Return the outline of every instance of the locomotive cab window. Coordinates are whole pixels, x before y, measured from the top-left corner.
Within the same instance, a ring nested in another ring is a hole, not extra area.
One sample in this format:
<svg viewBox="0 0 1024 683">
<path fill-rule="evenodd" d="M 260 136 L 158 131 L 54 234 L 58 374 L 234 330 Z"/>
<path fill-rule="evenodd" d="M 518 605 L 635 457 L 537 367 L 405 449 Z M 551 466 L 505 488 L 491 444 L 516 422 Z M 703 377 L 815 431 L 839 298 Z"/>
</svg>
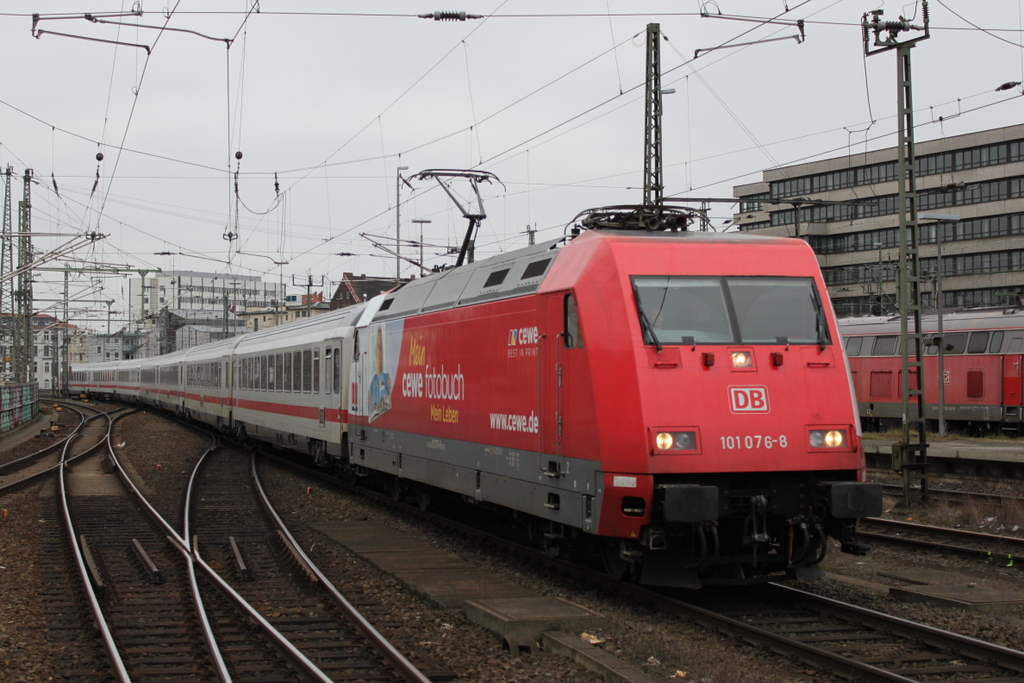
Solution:
<svg viewBox="0 0 1024 683">
<path fill-rule="evenodd" d="M 846 347 L 846 352 L 848 356 L 858 356 L 860 353 L 863 341 L 863 337 L 851 337 L 847 340 Z"/>
<path fill-rule="evenodd" d="M 990 353 L 999 353 L 1001 348 L 1004 335 L 1004 331 L 996 331 L 992 333 L 992 337 L 990 345 L 988 351 Z"/>
<path fill-rule="evenodd" d="M 832 344 L 820 298 L 811 278 L 791 277 L 721 277 L 633 276 L 632 283 L 645 344 Z"/>
<path fill-rule="evenodd" d="M 962 354 L 966 345 L 967 337 L 967 333 L 954 333 L 952 334 L 945 335 L 944 344 L 944 354 Z"/>
</svg>

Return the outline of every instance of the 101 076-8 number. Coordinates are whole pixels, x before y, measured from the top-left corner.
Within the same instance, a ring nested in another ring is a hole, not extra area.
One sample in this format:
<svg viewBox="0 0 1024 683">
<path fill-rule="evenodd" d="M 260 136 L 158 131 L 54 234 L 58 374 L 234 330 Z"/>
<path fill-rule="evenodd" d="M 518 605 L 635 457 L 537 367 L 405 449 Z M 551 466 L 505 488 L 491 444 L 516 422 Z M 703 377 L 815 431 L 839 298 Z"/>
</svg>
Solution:
<svg viewBox="0 0 1024 683">
<path fill-rule="evenodd" d="M 720 436 L 722 448 L 728 450 L 765 448 L 769 449 L 774 448 L 785 448 L 789 445 L 786 435 L 773 436 L 769 435 L 749 435 L 745 436 Z"/>
</svg>

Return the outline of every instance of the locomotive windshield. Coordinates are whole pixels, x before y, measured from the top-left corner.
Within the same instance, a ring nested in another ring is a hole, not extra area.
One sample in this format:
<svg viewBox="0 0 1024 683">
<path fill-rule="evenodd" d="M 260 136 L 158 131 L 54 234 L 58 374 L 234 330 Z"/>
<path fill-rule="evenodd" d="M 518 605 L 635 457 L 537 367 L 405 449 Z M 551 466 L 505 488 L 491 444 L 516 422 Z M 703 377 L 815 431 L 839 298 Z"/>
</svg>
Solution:
<svg viewBox="0 0 1024 683">
<path fill-rule="evenodd" d="M 825 321 L 824 312 L 812 278 L 784 277 L 722 277 L 634 276 L 632 281 L 645 343 L 654 345 L 727 344 L 831 344 L 831 339 Z"/>
</svg>

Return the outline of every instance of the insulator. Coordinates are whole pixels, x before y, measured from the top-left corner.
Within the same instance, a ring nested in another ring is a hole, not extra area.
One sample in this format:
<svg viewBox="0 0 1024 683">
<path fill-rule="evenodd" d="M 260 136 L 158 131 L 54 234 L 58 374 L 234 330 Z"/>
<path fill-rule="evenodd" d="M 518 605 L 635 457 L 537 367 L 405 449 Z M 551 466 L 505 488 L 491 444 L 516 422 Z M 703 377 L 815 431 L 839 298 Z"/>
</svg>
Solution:
<svg viewBox="0 0 1024 683">
<path fill-rule="evenodd" d="M 464 21 L 467 19 L 467 15 L 465 11 L 436 11 L 431 15 L 424 15 L 432 17 L 436 21 Z"/>
<path fill-rule="evenodd" d="M 923 8 L 922 15 L 923 21 L 926 26 L 929 24 L 929 7 L 926 1 L 922 3 L 922 10 Z"/>
</svg>

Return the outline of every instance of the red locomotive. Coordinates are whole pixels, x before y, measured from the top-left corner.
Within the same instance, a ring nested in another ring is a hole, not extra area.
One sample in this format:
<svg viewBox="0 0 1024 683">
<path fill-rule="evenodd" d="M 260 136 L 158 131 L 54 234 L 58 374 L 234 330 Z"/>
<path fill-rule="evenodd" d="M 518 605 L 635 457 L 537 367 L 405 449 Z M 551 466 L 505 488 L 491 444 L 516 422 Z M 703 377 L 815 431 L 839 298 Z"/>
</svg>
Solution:
<svg viewBox="0 0 1024 683">
<path fill-rule="evenodd" d="M 195 352 L 195 364 L 223 363 L 198 402 L 184 387 L 167 389 L 191 415 L 245 435 L 302 450 L 349 473 L 384 479 L 395 493 L 448 491 L 474 503 L 505 511 L 552 553 L 600 552 L 610 573 L 650 584 L 682 586 L 754 582 L 786 574 L 804 579 L 818 575 L 830 535 L 848 552 L 864 552 L 855 537 L 856 518 L 881 513 L 881 487 L 863 482 L 864 458 L 847 364 L 814 253 L 802 240 L 629 228 L 644 212 L 615 209 L 585 214 L 582 233 L 418 279 L 371 302 L 304 322 L 301 337 L 276 328 L 247 335 L 235 347 Z M 82 387 L 109 364 L 74 369 Z M 169 361 L 189 368 L 187 353 Z M 302 397 L 270 396 L 293 389 Z"/>
<path fill-rule="evenodd" d="M 1022 424 L 1022 366 L 1024 362 L 1024 311 L 1016 307 L 1004 309 L 981 309 L 944 313 L 942 344 L 945 419 L 953 426 L 974 433 L 1001 431 L 1019 435 Z M 862 422 L 867 427 L 882 429 L 900 426 L 902 418 L 900 332 L 899 318 L 883 317 L 846 318 L 839 322 L 851 368 Z M 939 346 L 937 314 L 922 315 L 922 330 L 927 340 L 923 362 L 926 418 L 935 421 L 938 416 Z"/>
</svg>

